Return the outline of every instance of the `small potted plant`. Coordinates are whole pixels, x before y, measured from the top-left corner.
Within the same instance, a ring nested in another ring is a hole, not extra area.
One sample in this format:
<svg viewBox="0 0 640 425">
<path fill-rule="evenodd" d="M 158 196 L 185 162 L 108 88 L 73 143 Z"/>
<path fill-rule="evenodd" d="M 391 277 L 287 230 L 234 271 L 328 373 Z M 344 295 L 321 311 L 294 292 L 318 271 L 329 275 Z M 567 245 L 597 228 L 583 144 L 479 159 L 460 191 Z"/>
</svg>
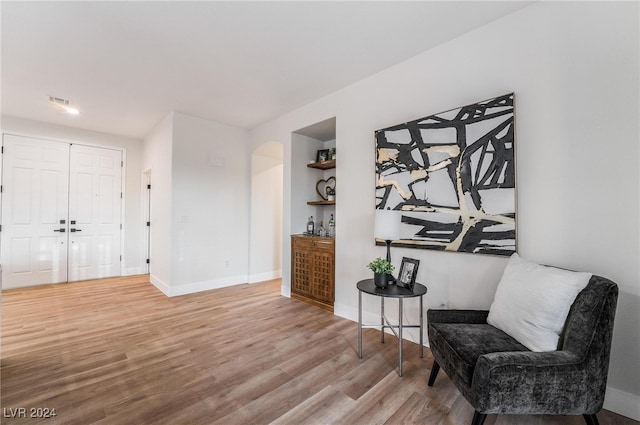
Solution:
<svg viewBox="0 0 640 425">
<path fill-rule="evenodd" d="M 379 257 L 369 263 L 367 267 L 374 272 L 374 284 L 378 287 L 382 288 L 386 287 L 388 282 L 392 277 L 392 273 L 395 267 L 388 261 Z"/>
<path fill-rule="evenodd" d="M 336 148 L 330 148 L 329 151 L 328 155 L 328 159 L 335 160 L 336 158 Z"/>
</svg>

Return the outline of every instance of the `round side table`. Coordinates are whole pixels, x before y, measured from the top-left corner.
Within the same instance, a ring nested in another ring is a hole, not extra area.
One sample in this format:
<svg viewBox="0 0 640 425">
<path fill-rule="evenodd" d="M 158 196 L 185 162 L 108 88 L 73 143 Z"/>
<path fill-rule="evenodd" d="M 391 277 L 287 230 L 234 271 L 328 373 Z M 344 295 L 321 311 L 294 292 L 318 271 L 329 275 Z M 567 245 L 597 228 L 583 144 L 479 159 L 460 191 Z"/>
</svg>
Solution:
<svg viewBox="0 0 640 425">
<path fill-rule="evenodd" d="M 419 354 L 422 359 L 423 355 L 423 297 L 427 292 L 427 287 L 419 283 L 415 283 L 413 290 L 394 284 L 388 285 L 384 288 L 380 288 L 375 285 L 373 279 L 366 279 L 357 282 L 358 296 L 358 350 L 359 358 L 362 358 L 362 328 L 380 328 L 381 334 L 381 342 L 384 343 L 384 329 L 389 328 L 398 339 L 399 362 L 398 375 L 402 377 L 403 347 L 403 328 L 420 328 L 420 337 Z M 362 293 L 380 297 L 381 301 L 381 321 L 379 325 L 362 325 Z M 403 300 L 406 298 L 414 298 L 419 296 L 420 306 L 420 318 L 419 325 L 403 325 Z M 397 298 L 399 302 L 398 324 L 391 324 L 384 314 L 384 302 L 385 298 Z"/>
</svg>

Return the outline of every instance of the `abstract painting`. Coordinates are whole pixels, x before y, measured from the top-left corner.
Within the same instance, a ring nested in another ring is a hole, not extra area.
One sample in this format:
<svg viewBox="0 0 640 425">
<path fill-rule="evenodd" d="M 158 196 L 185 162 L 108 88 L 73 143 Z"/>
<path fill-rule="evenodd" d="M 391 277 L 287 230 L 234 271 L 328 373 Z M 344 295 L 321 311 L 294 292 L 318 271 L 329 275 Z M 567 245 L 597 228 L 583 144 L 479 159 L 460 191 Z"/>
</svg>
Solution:
<svg viewBox="0 0 640 425">
<path fill-rule="evenodd" d="M 437 250 L 510 256 L 516 249 L 514 93 L 501 96 L 376 131 L 376 209 L 401 211 L 401 238 L 392 245 Z"/>
</svg>

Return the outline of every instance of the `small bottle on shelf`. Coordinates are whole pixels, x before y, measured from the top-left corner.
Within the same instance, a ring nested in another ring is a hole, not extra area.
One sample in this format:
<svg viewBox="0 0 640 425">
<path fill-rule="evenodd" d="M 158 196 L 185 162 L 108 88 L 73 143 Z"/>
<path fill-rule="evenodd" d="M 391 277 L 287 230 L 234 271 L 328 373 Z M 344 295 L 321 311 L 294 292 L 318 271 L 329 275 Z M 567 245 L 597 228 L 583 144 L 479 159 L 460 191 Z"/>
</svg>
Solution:
<svg viewBox="0 0 640 425">
<path fill-rule="evenodd" d="M 322 237 L 326 236 L 324 227 L 323 225 L 323 221 L 321 220 L 317 231 L 317 235 Z"/>
<path fill-rule="evenodd" d="M 307 221 L 307 226 L 306 233 L 310 235 L 313 235 L 314 233 L 314 229 L 315 225 L 313 220 L 313 216 L 310 216 L 308 223 Z"/>
<path fill-rule="evenodd" d="M 333 214 L 331 214 L 330 217 L 328 224 L 328 236 L 333 238 L 334 236 L 335 238 L 335 223 Z"/>
</svg>

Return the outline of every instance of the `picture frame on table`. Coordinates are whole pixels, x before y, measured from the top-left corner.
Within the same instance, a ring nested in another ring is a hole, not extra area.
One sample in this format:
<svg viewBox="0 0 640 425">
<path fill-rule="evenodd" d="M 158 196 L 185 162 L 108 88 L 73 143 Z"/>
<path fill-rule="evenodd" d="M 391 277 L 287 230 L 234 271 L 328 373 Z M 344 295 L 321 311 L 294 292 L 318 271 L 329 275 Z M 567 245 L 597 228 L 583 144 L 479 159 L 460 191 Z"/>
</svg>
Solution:
<svg viewBox="0 0 640 425">
<path fill-rule="evenodd" d="M 399 271 L 397 281 L 398 286 L 404 287 L 412 291 L 414 287 L 420 260 L 404 257 L 403 256 L 401 265 Z"/>
<path fill-rule="evenodd" d="M 329 149 L 321 149 L 323 150 L 318 150 L 317 153 L 316 162 L 323 162 L 329 160 Z"/>
</svg>

